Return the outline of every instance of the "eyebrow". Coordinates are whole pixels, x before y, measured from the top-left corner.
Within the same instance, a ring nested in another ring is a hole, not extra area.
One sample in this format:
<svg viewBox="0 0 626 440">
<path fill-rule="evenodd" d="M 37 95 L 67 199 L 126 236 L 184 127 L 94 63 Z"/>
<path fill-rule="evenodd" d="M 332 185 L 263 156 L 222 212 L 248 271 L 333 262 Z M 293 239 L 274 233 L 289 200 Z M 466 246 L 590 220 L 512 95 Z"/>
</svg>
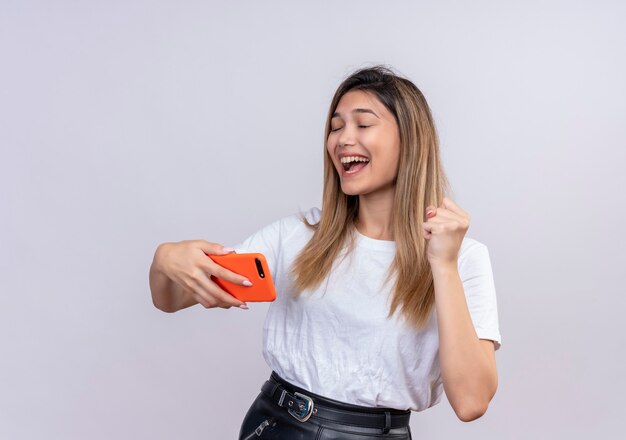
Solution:
<svg viewBox="0 0 626 440">
<path fill-rule="evenodd" d="M 378 115 L 373 111 L 371 109 L 365 108 L 357 108 L 353 110 L 352 109 L 352 113 L 370 113 L 380 119 Z M 331 118 L 340 117 L 340 115 L 338 112 L 334 112 Z"/>
</svg>

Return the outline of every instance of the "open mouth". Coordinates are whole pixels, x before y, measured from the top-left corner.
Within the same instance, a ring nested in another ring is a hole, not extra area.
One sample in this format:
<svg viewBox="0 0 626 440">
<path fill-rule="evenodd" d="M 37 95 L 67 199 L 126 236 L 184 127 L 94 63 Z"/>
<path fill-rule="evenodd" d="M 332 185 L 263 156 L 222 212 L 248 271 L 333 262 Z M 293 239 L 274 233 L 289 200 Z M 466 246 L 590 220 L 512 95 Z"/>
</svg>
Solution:
<svg viewBox="0 0 626 440">
<path fill-rule="evenodd" d="M 345 173 L 348 174 L 353 174 L 359 171 L 365 167 L 369 163 L 369 159 L 364 157 L 354 156 L 349 157 L 345 157 L 341 159 L 341 164 Z"/>
</svg>

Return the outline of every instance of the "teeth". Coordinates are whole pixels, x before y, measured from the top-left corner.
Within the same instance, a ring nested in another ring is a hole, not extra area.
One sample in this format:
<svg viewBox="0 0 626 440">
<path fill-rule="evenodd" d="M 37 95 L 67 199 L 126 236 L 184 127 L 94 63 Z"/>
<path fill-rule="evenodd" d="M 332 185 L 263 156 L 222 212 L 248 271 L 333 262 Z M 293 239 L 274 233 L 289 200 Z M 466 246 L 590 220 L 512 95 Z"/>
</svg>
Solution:
<svg viewBox="0 0 626 440">
<path fill-rule="evenodd" d="M 349 157 L 344 157 L 340 159 L 341 161 L 341 163 L 348 163 L 357 161 L 360 162 L 369 162 L 369 159 L 363 157 L 357 156 L 347 156 Z"/>
</svg>

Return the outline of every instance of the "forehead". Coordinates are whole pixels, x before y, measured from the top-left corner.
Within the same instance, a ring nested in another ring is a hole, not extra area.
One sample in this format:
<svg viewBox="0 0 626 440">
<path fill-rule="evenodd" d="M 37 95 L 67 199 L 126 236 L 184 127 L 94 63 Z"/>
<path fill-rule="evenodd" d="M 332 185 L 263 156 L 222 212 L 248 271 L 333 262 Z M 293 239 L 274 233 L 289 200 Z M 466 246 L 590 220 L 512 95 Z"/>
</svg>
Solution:
<svg viewBox="0 0 626 440">
<path fill-rule="evenodd" d="M 360 90 L 351 90 L 343 95 L 340 99 L 334 113 L 342 117 L 349 117 L 352 109 L 359 108 L 371 109 L 381 118 L 385 118 L 390 114 L 386 108 L 372 92 Z"/>
</svg>

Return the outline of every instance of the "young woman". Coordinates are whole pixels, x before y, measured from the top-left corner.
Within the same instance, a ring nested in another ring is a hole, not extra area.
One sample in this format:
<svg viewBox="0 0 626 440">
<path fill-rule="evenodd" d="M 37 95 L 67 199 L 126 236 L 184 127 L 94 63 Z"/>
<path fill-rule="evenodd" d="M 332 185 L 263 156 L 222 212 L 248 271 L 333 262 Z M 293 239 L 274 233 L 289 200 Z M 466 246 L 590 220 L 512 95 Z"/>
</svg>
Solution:
<svg viewBox="0 0 626 440">
<path fill-rule="evenodd" d="M 263 356 L 272 372 L 242 421 L 239 439 L 412 439 L 409 424 L 411 411 L 423 411 L 439 402 L 443 390 L 460 420 L 471 421 L 483 415 L 497 388 L 495 352 L 501 345 L 494 283 L 487 246 L 465 235 L 471 217 L 447 196 L 451 190 L 441 166 L 437 133 L 428 104 L 416 85 L 382 65 L 357 70 L 342 82 L 331 101 L 325 131 L 323 206 L 274 221 L 231 249 L 201 240 L 161 244 L 156 252 L 150 279 L 154 305 L 168 313 L 198 303 L 206 307 L 247 307 L 210 281 L 210 274 L 245 286 L 249 281 L 213 263 L 206 255 L 233 252 L 260 252 L 265 255 L 279 295 L 270 305 L 263 329 Z"/>
</svg>

